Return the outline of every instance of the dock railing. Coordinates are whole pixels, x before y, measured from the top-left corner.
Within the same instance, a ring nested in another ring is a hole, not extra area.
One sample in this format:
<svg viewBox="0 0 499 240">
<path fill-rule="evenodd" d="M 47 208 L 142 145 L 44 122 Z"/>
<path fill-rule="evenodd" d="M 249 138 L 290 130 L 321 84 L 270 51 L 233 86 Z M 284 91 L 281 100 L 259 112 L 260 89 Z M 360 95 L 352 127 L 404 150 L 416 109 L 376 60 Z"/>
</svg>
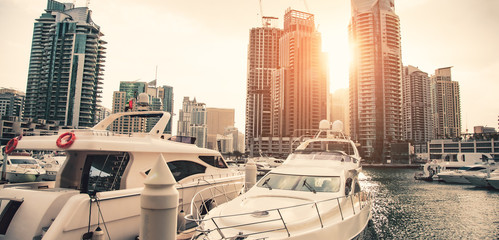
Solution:
<svg viewBox="0 0 499 240">
<path fill-rule="evenodd" d="M 196 204 L 195 197 L 202 196 L 204 191 L 213 191 L 207 188 L 196 194 L 191 203 L 191 214 L 184 217 L 188 220 L 197 222 L 198 227 L 196 230 L 200 235 L 204 235 L 207 239 L 209 233 L 215 231 L 221 236 L 215 239 L 234 239 L 247 237 L 249 236 L 279 231 L 283 231 L 289 238 L 293 235 L 288 226 L 292 222 L 287 220 L 283 211 L 287 210 L 291 210 L 295 208 L 310 206 L 316 209 L 316 217 L 319 223 L 317 229 L 325 228 L 325 220 L 326 215 L 337 208 L 339 213 L 338 222 L 359 214 L 364 208 L 372 206 L 373 197 L 371 193 L 363 191 L 345 196 L 337 197 L 318 201 L 279 208 L 269 209 L 245 213 L 218 216 L 214 216 L 209 218 L 204 218 L 204 214 L 198 209 L 206 209 L 205 213 L 212 209 L 202 200 L 200 205 Z M 221 227 L 217 223 L 218 220 L 234 217 L 247 217 L 258 215 L 271 215 L 275 218 Z M 270 227 L 263 228 L 261 231 L 253 231 L 248 233 L 229 236 L 224 230 L 232 229 L 267 223 L 276 222 L 278 227 L 270 229 Z M 319 209 L 319 206 L 324 203 L 331 203 L 326 206 L 333 206 L 326 209 Z M 211 222 L 213 227 L 208 229 L 206 222 Z M 232 199 L 226 198 L 227 202 Z M 277 214 L 270 214 L 274 212 Z"/>
</svg>

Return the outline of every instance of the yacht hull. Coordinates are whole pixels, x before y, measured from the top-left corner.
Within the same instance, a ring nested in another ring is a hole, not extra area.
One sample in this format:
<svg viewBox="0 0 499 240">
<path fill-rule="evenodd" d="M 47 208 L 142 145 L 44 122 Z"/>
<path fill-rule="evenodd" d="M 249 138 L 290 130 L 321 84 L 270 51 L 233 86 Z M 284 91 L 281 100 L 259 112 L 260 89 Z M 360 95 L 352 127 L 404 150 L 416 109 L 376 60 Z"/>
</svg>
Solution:
<svg viewBox="0 0 499 240">
<path fill-rule="evenodd" d="M 494 189 L 499 190 L 499 177 L 493 177 L 495 178 L 490 178 L 486 180 L 490 186 L 492 186 Z"/>
<path fill-rule="evenodd" d="M 95 198 L 91 198 L 87 193 L 80 193 L 76 190 L 40 187 L 42 183 L 52 183 L 50 182 L 32 183 L 32 187 L 26 184 L 18 184 L 6 185 L 4 189 L 0 189 L 0 199 L 19 199 L 21 203 L 15 215 L 8 227 L 3 239 L 44 239 L 80 239 L 88 230 L 93 231 L 99 226 L 106 229 L 107 233 L 114 239 L 134 239 L 139 236 L 140 216 L 140 196 L 143 188 L 138 188 L 101 192 L 97 193 Z M 195 193 L 205 188 L 215 186 L 219 184 L 240 182 L 242 177 L 230 177 L 217 181 L 212 180 L 189 184 L 176 185 L 180 195 L 178 210 L 189 213 L 190 200 Z M 235 188 L 230 194 L 239 194 L 241 183 L 239 188 Z M 33 189 L 44 189 L 35 191 Z M 101 219 L 104 218 L 105 224 Z"/>
<path fill-rule="evenodd" d="M 6 175 L 7 180 L 12 183 L 17 183 L 34 182 L 41 179 L 40 178 L 41 175 L 18 173 L 7 172 Z"/>
<path fill-rule="evenodd" d="M 489 183 L 486 180 L 486 175 L 481 176 L 471 175 L 469 176 L 465 176 L 466 179 L 472 184 L 478 187 L 484 188 L 489 187 L 490 187 Z"/>
<path fill-rule="evenodd" d="M 465 178 L 461 175 L 438 175 L 441 180 L 447 183 L 467 184 L 470 184 L 470 182 Z"/>
</svg>

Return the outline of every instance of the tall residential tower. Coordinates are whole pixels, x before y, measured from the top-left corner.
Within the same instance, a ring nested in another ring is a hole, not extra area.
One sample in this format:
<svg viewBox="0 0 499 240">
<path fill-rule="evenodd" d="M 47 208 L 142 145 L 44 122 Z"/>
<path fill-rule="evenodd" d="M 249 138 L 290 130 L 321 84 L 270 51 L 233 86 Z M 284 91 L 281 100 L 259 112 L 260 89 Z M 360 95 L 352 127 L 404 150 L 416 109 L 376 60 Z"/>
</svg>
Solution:
<svg viewBox="0 0 499 240">
<path fill-rule="evenodd" d="M 459 83 L 451 80 L 451 67 L 435 69 L 435 75 L 431 77 L 431 93 L 433 109 L 433 115 L 434 131 L 433 129 L 434 139 L 443 139 L 460 137 L 461 131 L 461 120 L 460 97 Z"/>
<path fill-rule="evenodd" d="M 327 55 L 322 51 L 321 40 L 321 34 L 316 30 L 314 20 L 314 15 L 309 13 L 289 9 L 285 11 L 284 22 L 284 33 L 280 39 L 279 64 L 280 69 L 276 71 L 273 77 L 272 88 L 273 118 L 272 124 L 273 136 L 284 137 L 298 137 L 305 134 L 313 129 L 317 129 L 321 120 L 328 118 L 328 94 L 329 90 L 327 72 Z"/>
<path fill-rule="evenodd" d="M 423 144 L 429 141 L 433 138 L 433 124 L 431 103 L 430 80 L 428 74 L 415 67 L 409 65 L 404 67 L 402 84 L 403 88 L 403 136 L 405 140 L 409 140 L 416 144 Z"/>
<path fill-rule="evenodd" d="M 247 91 L 246 98 L 246 123 L 245 128 L 246 148 L 251 152 L 253 149 L 255 138 L 266 137 L 271 136 L 271 121 L 272 117 L 271 106 L 271 84 L 273 72 L 278 68 L 279 62 L 279 40 L 284 30 L 275 27 L 276 18 L 270 17 L 263 17 L 263 27 L 253 28 L 250 31 L 248 50 Z"/>
<path fill-rule="evenodd" d="M 350 125 L 352 138 L 360 143 L 360 150 L 362 157 L 379 162 L 386 161 L 390 154 L 390 144 L 396 142 L 401 139 L 402 117 L 402 112 L 401 108 L 402 102 L 401 82 L 402 76 L 401 42 L 399 17 L 394 13 L 394 0 L 352 0 L 352 17 L 349 25 L 350 43 L 353 50 L 353 58 L 350 68 Z"/>
<path fill-rule="evenodd" d="M 34 27 L 30 61 L 26 93 L 25 118 L 42 119 L 58 122 L 60 125 L 76 127 L 87 127 L 95 125 L 95 118 L 96 108 L 101 96 L 103 68 L 106 41 L 102 40 L 103 35 L 99 26 L 92 21 L 91 12 L 88 7 L 76 7 L 71 3 L 62 3 L 52 0 L 48 0 L 45 12 L 36 20 Z"/>
</svg>

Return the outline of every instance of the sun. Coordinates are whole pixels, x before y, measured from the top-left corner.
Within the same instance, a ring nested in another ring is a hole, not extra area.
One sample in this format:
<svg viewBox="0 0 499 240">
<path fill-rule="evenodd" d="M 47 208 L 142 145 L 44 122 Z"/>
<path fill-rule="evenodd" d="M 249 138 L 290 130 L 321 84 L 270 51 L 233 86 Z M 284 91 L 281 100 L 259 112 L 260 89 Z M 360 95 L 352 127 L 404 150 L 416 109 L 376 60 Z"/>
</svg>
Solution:
<svg viewBox="0 0 499 240">
<path fill-rule="evenodd" d="M 322 37 L 322 50 L 328 54 L 328 66 L 330 86 L 330 91 L 333 92 L 338 89 L 348 88 L 349 84 L 349 66 L 353 58 L 352 52 L 350 49 L 348 42 L 348 34 L 341 35 L 335 34 L 337 35 L 330 34 L 327 32 L 323 32 Z"/>
</svg>

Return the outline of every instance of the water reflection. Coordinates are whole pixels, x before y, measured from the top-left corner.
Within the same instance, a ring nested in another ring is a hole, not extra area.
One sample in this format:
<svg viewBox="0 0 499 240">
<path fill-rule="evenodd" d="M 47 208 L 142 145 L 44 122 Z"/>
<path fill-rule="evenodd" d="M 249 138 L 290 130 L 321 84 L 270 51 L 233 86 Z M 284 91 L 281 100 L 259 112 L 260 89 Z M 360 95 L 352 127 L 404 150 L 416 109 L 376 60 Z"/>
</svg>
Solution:
<svg viewBox="0 0 499 240">
<path fill-rule="evenodd" d="M 456 185 L 441 183 L 434 183 L 414 180 L 415 169 L 364 169 L 364 173 L 367 180 L 362 181 L 363 187 L 375 193 L 375 203 L 373 209 L 373 218 L 369 228 L 369 238 L 374 239 L 499 239 L 499 191 L 489 190 L 476 188 L 470 185 Z"/>
</svg>

